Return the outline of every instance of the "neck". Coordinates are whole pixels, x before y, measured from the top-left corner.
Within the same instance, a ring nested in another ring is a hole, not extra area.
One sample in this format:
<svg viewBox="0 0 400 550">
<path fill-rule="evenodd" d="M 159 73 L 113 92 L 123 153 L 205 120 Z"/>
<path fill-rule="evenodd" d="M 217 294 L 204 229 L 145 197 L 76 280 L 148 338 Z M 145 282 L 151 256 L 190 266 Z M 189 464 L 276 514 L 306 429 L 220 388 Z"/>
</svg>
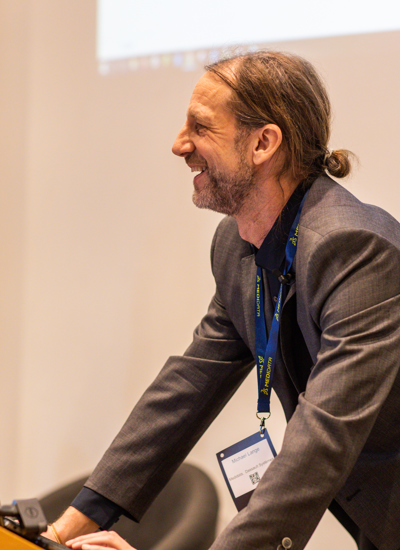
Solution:
<svg viewBox="0 0 400 550">
<path fill-rule="evenodd" d="M 259 248 L 286 204 L 296 187 L 297 183 L 281 180 L 280 185 L 277 181 L 272 184 L 258 186 L 254 189 L 254 193 L 249 198 L 238 213 L 234 216 L 238 224 L 239 233 L 241 238 Z"/>
</svg>

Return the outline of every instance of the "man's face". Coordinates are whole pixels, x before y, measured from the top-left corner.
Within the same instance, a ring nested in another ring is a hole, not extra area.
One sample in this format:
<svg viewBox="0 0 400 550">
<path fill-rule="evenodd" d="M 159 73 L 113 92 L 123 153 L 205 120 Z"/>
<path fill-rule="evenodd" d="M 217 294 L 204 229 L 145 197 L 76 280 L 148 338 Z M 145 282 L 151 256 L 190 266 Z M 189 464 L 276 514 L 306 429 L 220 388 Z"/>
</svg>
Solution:
<svg viewBox="0 0 400 550">
<path fill-rule="evenodd" d="M 172 149 L 174 154 L 184 157 L 186 162 L 193 172 L 200 172 L 193 180 L 194 188 L 193 203 L 200 208 L 207 208 L 225 214 L 234 215 L 239 212 L 246 198 L 254 186 L 254 167 L 251 162 L 251 157 L 248 146 L 248 137 L 245 133 L 238 130 L 234 116 L 227 107 L 227 103 L 231 96 L 231 89 L 218 78 L 210 73 L 206 73 L 199 81 L 195 88 L 188 108 L 186 122 L 177 137 Z"/>
</svg>

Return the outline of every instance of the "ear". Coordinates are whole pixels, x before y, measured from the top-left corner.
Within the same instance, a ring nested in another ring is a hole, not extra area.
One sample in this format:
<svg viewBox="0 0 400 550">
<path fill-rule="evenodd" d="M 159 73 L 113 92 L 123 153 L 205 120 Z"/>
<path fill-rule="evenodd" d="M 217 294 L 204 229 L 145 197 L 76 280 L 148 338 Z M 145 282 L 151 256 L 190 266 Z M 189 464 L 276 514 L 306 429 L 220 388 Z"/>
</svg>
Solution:
<svg viewBox="0 0 400 550">
<path fill-rule="evenodd" d="M 259 165 L 271 159 L 279 148 L 282 142 L 282 131 L 276 124 L 268 124 L 256 130 L 255 129 L 252 154 L 254 164 Z"/>
</svg>

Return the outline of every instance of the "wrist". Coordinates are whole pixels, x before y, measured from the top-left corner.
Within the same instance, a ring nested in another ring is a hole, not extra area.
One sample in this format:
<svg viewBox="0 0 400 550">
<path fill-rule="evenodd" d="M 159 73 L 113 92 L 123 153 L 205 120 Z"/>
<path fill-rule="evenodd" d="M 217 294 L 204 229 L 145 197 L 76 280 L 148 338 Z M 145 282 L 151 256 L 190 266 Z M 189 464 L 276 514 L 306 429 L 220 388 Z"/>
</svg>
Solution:
<svg viewBox="0 0 400 550">
<path fill-rule="evenodd" d="M 50 524 L 49 527 L 49 529 L 53 535 L 55 539 L 55 541 L 59 543 L 60 544 L 62 544 L 62 542 L 54 525 L 55 524 Z"/>
<path fill-rule="evenodd" d="M 69 540 L 78 536 L 92 533 L 96 531 L 99 526 L 95 522 L 73 507 L 69 507 L 59 519 L 53 524 L 57 534 L 63 545 Z"/>
</svg>

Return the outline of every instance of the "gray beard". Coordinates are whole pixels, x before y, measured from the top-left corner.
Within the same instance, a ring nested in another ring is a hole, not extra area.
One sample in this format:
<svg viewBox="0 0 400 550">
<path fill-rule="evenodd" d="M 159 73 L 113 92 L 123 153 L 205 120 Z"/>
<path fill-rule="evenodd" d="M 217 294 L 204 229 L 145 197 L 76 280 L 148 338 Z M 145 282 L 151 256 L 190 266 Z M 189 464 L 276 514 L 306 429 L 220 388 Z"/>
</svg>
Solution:
<svg viewBox="0 0 400 550">
<path fill-rule="evenodd" d="M 231 216 L 238 214 L 255 186 L 254 170 L 242 158 L 238 170 L 234 175 L 232 175 L 208 168 L 206 176 L 208 180 L 205 186 L 199 191 L 195 190 L 193 194 L 193 203 L 199 208 L 209 209 L 219 213 Z"/>
</svg>

